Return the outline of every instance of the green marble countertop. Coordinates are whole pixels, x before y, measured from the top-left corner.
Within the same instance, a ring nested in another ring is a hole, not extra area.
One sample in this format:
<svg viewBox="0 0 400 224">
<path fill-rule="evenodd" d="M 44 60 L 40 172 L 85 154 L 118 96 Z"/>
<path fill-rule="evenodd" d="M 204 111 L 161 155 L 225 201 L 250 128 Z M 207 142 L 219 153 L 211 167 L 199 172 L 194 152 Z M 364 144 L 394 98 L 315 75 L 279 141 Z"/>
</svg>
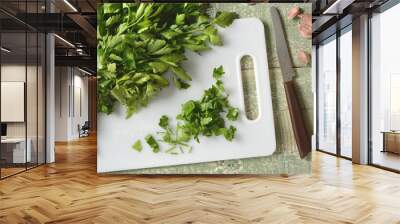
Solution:
<svg viewBox="0 0 400 224">
<path fill-rule="evenodd" d="M 124 174 L 290 174 L 298 174 L 311 172 L 311 154 L 302 160 L 299 156 L 293 133 L 280 69 L 276 51 L 273 27 L 269 10 L 272 5 L 279 9 L 283 21 L 292 59 L 297 73 L 295 77 L 296 89 L 306 121 L 308 130 L 312 133 L 313 121 L 313 100 L 311 72 L 311 65 L 304 65 L 298 60 L 297 55 L 300 50 L 311 53 L 312 47 L 311 40 L 302 38 L 297 30 L 298 20 L 287 20 L 287 13 L 294 5 L 298 5 L 304 12 L 311 13 L 311 4 L 307 3 L 296 4 L 290 3 L 281 3 L 277 4 L 267 3 L 259 3 L 252 5 L 245 3 L 212 3 L 210 13 L 214 13 L 221 10 L 238 12 L 240 18 L 253 17 L 257 17 L 265 24 L 265 30 L 272 97 L 276 134 L 277 148 L 274 154 L 270 156 L 246 159 L 230 160 L 204 163 L 154 168 L 113 172 Z M 251 63 L 245 63 L 243 71 L 251 72 L 253 68 Z"/>
</svg>

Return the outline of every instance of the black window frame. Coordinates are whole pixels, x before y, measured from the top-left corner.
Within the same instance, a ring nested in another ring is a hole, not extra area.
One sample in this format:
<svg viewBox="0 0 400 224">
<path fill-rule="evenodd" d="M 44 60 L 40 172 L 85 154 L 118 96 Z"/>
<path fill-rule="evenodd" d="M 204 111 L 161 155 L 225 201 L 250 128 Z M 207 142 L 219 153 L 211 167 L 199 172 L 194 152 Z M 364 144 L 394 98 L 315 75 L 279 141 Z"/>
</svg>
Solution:
<svg viewBox="0 0 400 224">
<path fill-rule="evenodd" d="M 400 2 L 399 0 L 388 0 L 383 4 L 378 7 L 368 11 L 368 25 L 367 38 L 368 44 L 367 42 L 368 48 L 367 58 L 368 64 L 367 74 L 368 90 L 368 109 L 367 114 L 368 124 L 367 128 L 368 128 L 368 153 L 367 159 L 368 165 L 379 168 L 385 170 L 397 173 L 400 173 L 400 170 L 377 164 L 373 162 L 373 153 L 372 120 L 372 95 L 373 91 L 372 86 L 372 41 L 373 41 L 372 34 L 372 19 L 374 13 L 383 13 L 386 11 L 399 4 Z"/>
<path fill-rule="evenodd" d="M 342 155 L 341 150 L 341 130 L 340 107 L 340 84 L 341 78 L 340 80 L 341 75 L 340 58 L 340 37 L 344 34 L 353 30 L 349 28 L 353 24 L 348 20 L 352 17 L 345 17 L 344 20 L 346 20 L 343 27 L 335 24 L 336 28 L 336 32 L 332 33 L 328 35 L 322 39 L 319 39 L 315 49 L 316 49 L 315 55 L 316 55 L 316 101 L 316 150 L 324 153 L 346 159 L 347 160 L 352 160 L 352 158 Z M 331 41 L 336 41 L 336 62 L 335 60 L 336 66 L 336 153 L 329 152 L 319 147 L 319 101 L 319 76 L 320 78 L 319 71 L 319 52 L 318 50 L 322 42 L 323 43 L 327 43 Z M 336 36 L 333 38 L 331 37 Z"/>
<path fill-rule="evenodd" d="M 316 53 L 315 51 L 316 59 L 316 122 L 316 150 L 324 153 L 349 160 L 353 159 L 342 155 L 341 156 L 340 141 L 340 133 L 341 129 L 340 124 L 340 103 L 340 86 L 340 49 L 338 49 L 340 45 L 340 36 L 345 33 L 339 33 L 352 24 L 352 15 L 347 15 L 340 19 L 333 25 L 327 29 L 327 32 L 322 32 L 320 36 L 315 39 Z M 336 61 L 337 65 L 337 78 L 336 82 L 337 88 L 336 96 L 337 98 L 336 112 L 337 118 L 337 128 L 336 133 L 337 137 L 336 146 L 337 146 L 336 153 L 327 152 L 319 148 L 319 108 L 318 94 L 319 86 L 319 63 L 318 50 L 320 43 L 325 41 L 334 35 L 336 35 L 336 41 L 337 49 L 336 53 L 337 59 Z M 367 116 L 368 121 L 367 125 L 368 131 L 367 141 L 368 145 L 367 154 L 367 165 L 368 165 L 396 173 L 400 173 L 400 170 L 399 170 L 373 163 L 372 121 L 372 82 L 372 36 L 371 21 L 373 13 L 382 13 L 400 3 L 400 0 L 389 0 L 377 7 L 365 10 L 365 12 L 368 16 L 367 44 L 368 48 L 367 59 L 367 84 L 368 91 L 367 99 L 368 105 Z"/>
</svg>

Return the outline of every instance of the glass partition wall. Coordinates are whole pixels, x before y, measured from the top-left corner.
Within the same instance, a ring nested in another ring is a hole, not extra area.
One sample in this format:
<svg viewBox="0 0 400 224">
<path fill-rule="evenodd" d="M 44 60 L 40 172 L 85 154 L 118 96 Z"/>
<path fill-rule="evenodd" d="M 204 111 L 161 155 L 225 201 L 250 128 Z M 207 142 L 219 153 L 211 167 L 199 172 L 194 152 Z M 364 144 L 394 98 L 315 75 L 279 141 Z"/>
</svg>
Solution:
<svg viewBox="0 0 400 224">
<path fill-rule="evenodd" d="M 337 144 L 336 139 L 337 141 L 336 106 L 337 100 L 336 96 L 337 90 L 336 84 L 337 80 L 337 69 L 336 62 L 337 58 L 336 53 L 336 36 L 332 36 L 320 44 L 317 51 L 318 57 L 318 100 L 318 130 L 317 147 L 318 149 L 329 153 L 336 154 Z"/>
<path fill-rule="evenodd" d="M 340 113 L 340 152 L 341 156 L 348 158 L 352 158 L 352 31 L 351 33 L 352 27 L 351 25 L 341 31 L 340 42 L 339 56 L 340 74 L 340 85 L 339 89 L 340 97 L 340 105 L 339 109 Z"/>
<path fill-rule="evenodd" d="M 368 11 L 368 32 L 359 35 L 368 39 L 368 61 L 367 65 L 368 89 L 368 164 L 400 173 L 400 69 L 398 56 L 400 49 L 398 42 L 400 35 L 396 28 L 400 19 L 400 3 L 390 0 L 376 8 Z M 349 159 L 352 158 L 352 55 L 352 24 L 335 33 L 337 34 L 317 44 L 316 58 L 317 70 L 317 104 L 316 108 L 317 122 L 317 150 L 325 152 Z"/>
<path fill-rule="evenodd" d="M 45 70 L 45 34 L 40 32 L 29 26 L 17 20 L 10 14 L 0 11 L 0 45 L 1 49 L 0 66 L 1 95 L 0 100 L 1 141 L 0 148 L 0 179 L 5 178 L 45 163 Z M 37 5 L 32 5 L 31 1 L 29 6 L 26 1 L 18 2 L 18 7 L 26 12 L 37 12 L 39 1 L 33 2 Z"/>
<path fill-rule="evenodd" d="M 370 20 L 371 24 L 371 54 L 370 101 L 370 138 L 371 142 L 370 147 L 370 163 L 383 168 L 394 170 L 400 172 L 400 77 L 399 56 L 400 46 L 398 42 L 400 38 L 400 34 L 396 28 L 400 19 L 400 4 L 398 4 L 380 13 L 373 14 Z"/>
<path fill-rule="evenodd" d="M 328 38 L 320 42 L 317 46 L 316 56 L 317 70 L 317 124 L 317 150 L 342 157 L 349 159 L 352 157 L 352 65 L 352 27 L 349 25 Z"/>
<path fill-rule="evenodd" d="M 1 115 L 2 134 L 0 147 L 1 151 L 1 178 L 26 170 L 26 161 L 29 162 L 30 152 L 28 149 L 28 155 L 26 149 L 31 144 L 27 144 L 27 134 L 25 98 L 26 100 L 26 81 L 27 75 L 26 68 L 26 32 L 21 32 L 8 33 L 2 32 L 1 37 L 2 54 L 1 59 Z"/>
</svg>

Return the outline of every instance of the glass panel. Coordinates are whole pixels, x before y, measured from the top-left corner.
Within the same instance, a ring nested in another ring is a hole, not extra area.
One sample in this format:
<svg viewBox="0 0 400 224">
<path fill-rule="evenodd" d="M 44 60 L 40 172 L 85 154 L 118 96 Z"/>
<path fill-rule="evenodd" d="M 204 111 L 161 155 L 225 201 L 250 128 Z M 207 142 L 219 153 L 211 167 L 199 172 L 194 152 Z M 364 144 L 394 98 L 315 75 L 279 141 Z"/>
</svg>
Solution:
<svg viewBox="0 0 400 224">
<path fill-rule="evenodd" d="M 28 169 L 29 168 L 37 166 L 38 162 L 38 64 L 39 60 L 38 55 L 38 34 L 36 30 L 32 30 L 28 29 L 27 33 L 27 92 L 26 96 L 27 96 L 26 102 L 27 106 L 27 141 L 28 145 L 27 150 L 31 150 L 30 156 L 30 160 L 27 164 Z M 27 2 L 26 13 L 38 13 L 39 9 L 38 1 L 33 1 L 31 2 Z M 33 20 L 39 18 L 35 16 L 32 18 Z M 38 21 L 31 21 L 35 23 Z"/>
<path fill-rule="evenodd" d="M 41 164 L 45 163 L 45 86 L 46 88 L 45 81 L 45 62 L 46 58 L 45 49 L 45 34 L 40 33 L 38 37 L 39 38 L 38 53 L 38 57 L 39 61 L 38 66 L 38 78 L 37 76 L 38 84 L 38 163 Z"/>
<path fill-rule="evenodd" d="M 371 127 L 372 141 L 372 163 L 393 169 L 400 170 L 400 136 L 399 105 L 400 87 L 399 83 L 400 77 L 400 71 L 398 55 L 400 51 L 400 45 L 397 43 L 400 38 L 400 33 L 393 27 L 397 27 L 400 20 L 400 5 L 397 5 L 392 8 L 380 14 L 374 15 L 371 20 L 372 38 L 372 54 L 371 101 L 371 117 L 372 123 Z"/>
<path fill-rule="evenodd" d="M 16 173 L 45 162 L 45 76 L 44 72 L 45 58 L 45 35 L 34 30 L 29 29 L 24 23 L 14 19 L 5 14 L 0 11 L 0 20 L 8 21 L 0 23 L 1 56 L 0 60 L 1 70 L 1 103 L 2 141 L 0 145 L 0 177 L 2 178 Z M 14 1 L 4 0 L 0 2 L 0 6 L 18 17 L 25 18 L 23 13 L 41 13 L 45 11 L 45 0 L 31 1 L 20 0 Z"/>
<path fill-rule="evenodd" d="M 2 178 L 25 170 L 26 160 L 30 161 L 30 155 L 31 151 L 26 151 L 26 130 L 25 107 L 26 81 L 26 33 L 1 33 L 1 39 L 2 47 L 8 49 L 7 51 L 2 50 L 1 65 L 1 121 L 4 129 L 1 142 Z"/>
<path fill-rule="evenodd" d="M 38 106 L 37 108 L 38 102 L 38 69 L 37 65 L 38 61 L 38 51 L 37 47 L 38 43 L 38 37 L 36 31 L 27 33 L 28 42 L 27 49 L 28 47 L 27 78 L 27 97 L 26 101 L 27 105 L 27 141 L 28 145 L 27 149 L 31 151 L 30 156 L 31 158 L 29 159 L 27 164 L 28 168 L 33 167 L 37 165 L 37 160 L 38 156 L 37 152 L 38 148 L 37 134 L 38 130 Z"/>
<path fill-rule="evenodd" d="M 336 38 L 335 36 L 329 39 L 326 43 L 319 46 L 318 51 L 318 120 L 318 149 L 332 153 L 336 153 Z"/>
<path fill-rule="evenodd" d="M 341 148 L 341 155 L 350 158 L 352 157 L 352 34 L 351 30 L 341 35 L 340 40 L 340 70 L 341 68 L 340 77 L 340 103 L 341 139 Z"/>
<path fill-rule="evenodd" d="M 396 131 L 400 130 L 400 101 L 398 97 L 400 96 L 400 74 L 391 74 L 390 79 L 390 130 L 392 131 Z"/>
</svg>

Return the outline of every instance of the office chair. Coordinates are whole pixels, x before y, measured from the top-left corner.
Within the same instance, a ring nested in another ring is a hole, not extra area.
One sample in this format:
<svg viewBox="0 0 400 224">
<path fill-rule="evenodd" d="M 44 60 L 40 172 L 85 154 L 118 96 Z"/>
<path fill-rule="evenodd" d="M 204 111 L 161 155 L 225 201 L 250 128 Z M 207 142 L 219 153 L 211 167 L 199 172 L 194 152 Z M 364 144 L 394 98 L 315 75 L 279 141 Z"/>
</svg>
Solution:
<svg viewBox="0 0 400 224">
<path fill-rule="evenodd" d="M 89 121 L 85 121 L 85 122 L 80 128 L 79 126 L 81 125 L 78 125 L 79 133 L 79 138 L 83 137 L 87 137 L 89 134 L 90 124 L 89 126 Z"/>
</svg>

